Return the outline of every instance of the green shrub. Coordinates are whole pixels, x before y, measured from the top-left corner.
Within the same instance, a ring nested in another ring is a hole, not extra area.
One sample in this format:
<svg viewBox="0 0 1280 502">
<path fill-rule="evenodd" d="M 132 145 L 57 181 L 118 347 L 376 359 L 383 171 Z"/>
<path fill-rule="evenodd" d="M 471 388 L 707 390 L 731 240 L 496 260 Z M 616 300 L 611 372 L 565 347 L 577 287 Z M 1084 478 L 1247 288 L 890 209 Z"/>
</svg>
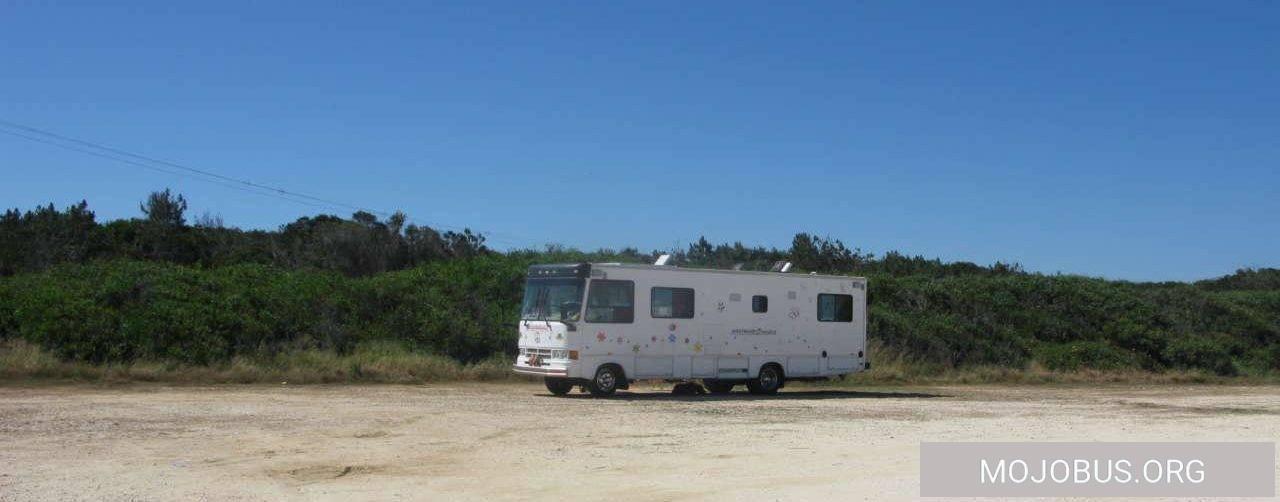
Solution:
<svg viewBox="0 0 1280 502">
<path fill-rule="evenodd" d="M 435 261 L 412 268 L 358 279 L 324 271 L 288 270 L 262 264 L 241 264 L 208 269 L 157 262 L 121 260 L 59 265 L 43 272 L 0 278 L 0 338 L 21 338 L 66 359 L 99 363 L 145 360 L 204 365 L 251 357 L 316 350 L 346 358 L 356 347 L 391 340 L 415 352 L 435 354 L 470 363 L 513 353 L 524 271 L 529 263 L 553 260 L 528 253 L 487 255 Z M 1034 359 L 1052 370 L 1092 369 L 1201 370 L 1223 375 L 1280 370 L 1280 292 L 1247 290 L 1212 291 L 1184 284 L 1139 285 L 1084 277 L 1017 274 L 870 276 L 868 333 L 881 347 L 920 365 L 937 368 L 1025 368 Z"/>
<path fill-rule="evenodd" d="M 334 273 L 281 270 L 267 265 L 243 264 L 208 270 L 162 263 L 123 260 L 56 267 L 46 272 L 6 278 L 0 291 L 0 328 L 67 358 L 93 362 L 127 361 L 139 358 L 201 364 L 228 360 L 236 356 L 313 349 L 333 350 L 342 355 L 363 340 L 400 340 L 421 351 L 445 355 L 470 363 L 514 351 L 514 336 L 525 261 L 486 254 L 473 258 L 436 262 L 411 269 L 362 279 L 348 278 Z"/>
<path fill-rule="evenodd" d="M 143 204 L 143 217 L 99 223 L 84 201 L 60 210 L 51 205 L 0 214 L 0 342 L 21 339 L 61 358 L 93 362 L 157 361 L 203 365 L 289 353 L 351 358 L 358 347 L 389 341 L 406 350 L 470 362 L 513 353 L 523 271 L 532 262 L 650 262 L 658 255 L 633 248 L 587 252 L 559 247 L 495 253 L 470 231 L 444 232 L 409 224 L 402 213 L 384 219 L 359 211 L 348 219 L 330 215 L 305 216 L 274 231 L 235 229 L 210 220 L 191 227 L 185 220 L 186 199 L 167 190 L 152 193 Z M 832 239 L 801 232 L 787 249 L 711 243 L 704 238 L 670 254 L 677 265 L 725 268 L 740 264 L 757 271 L 783 259 L 806 271 L 869 276 L 869 334 L 879 345 L 914 366 L 948 371 L 1021 369 L 1034 359 L 1061 368 L 1117 367 L 1226 374 L 1271 372 L 1280 366 L 1280 269 L 1243 269 L 1230 276 L 1194 283 L 1132 283 L 1079 276 L 1027 274 L 1016 264 L 949 263 L 891 251 L 876 257 Z"/>
<path fill-rule="evenodd" d="M 496 354 L 514 353 L 516 325 L 526 262 L 499 256 L 490 255 L 463 260 L 436 262 L 410 270 L 390 273 L 358 281 L 359 312 L 358 319 L 371 333 L 370 338 L 392 338 L 410 341 L 416 348 L 470 362 L 482 360 Z"/>
<path fill-rule="evenodd" d="M 1175 368 L 1192 369 L 1201 369 L 1225 376 L 1237 374 L 1237 369 L 1232 357 L 1230 340 L 1222 336 L 1203 336 L 1189 335 L 1173 339 L 1165 350 L 1164 356 Z"/>
<path fill-rule="evenodd" d="M 1078 341 L 1063 343 L 1047 343 L 1035 348 L 1035 359 L 1048 369 L 1059 371 L 1076 371 L 1084 369 L 1109 370 L 1129 369 L 1137 366 L 1137 357 L 1132 353 L 1120 350 L 1103 341 Z"/>
<path fill-rule="evenodd" d="M 16 300 L 13 295 L 12 290 L 12 281 L 4 277 L 0 277 L 0 341 L 16 337 L 18 326 L 14 310 L 16 307 Z"/>
</svg>

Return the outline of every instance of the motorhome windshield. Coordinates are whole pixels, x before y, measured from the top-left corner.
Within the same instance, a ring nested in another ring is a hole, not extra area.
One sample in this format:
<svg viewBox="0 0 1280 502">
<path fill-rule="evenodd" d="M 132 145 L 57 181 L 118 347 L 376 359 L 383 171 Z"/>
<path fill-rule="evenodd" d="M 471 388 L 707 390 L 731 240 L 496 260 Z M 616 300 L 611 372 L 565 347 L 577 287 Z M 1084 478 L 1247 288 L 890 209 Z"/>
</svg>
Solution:
<svg viewBox="0 0 1280 502">
<path fill-rule="evenodd" d="M 579 319 L 582 303 L 583 279 L 569 278 L 528 279 L 525 288 L 521 318 L 525 320 L 574 321 Z"/>
</svg>

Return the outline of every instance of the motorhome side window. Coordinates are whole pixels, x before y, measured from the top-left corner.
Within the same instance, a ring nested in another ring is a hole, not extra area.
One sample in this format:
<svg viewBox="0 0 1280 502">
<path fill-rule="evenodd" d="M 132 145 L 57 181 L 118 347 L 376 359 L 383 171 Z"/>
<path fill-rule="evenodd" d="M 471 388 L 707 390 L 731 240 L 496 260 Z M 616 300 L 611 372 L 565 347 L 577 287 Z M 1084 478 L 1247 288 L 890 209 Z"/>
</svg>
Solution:
<svg viewBox="0 0 1280 502">
<path fill-rule="evenodd" d="M 818 294 L 818 320 L 825 322 L 852 322 L 853 308 L 853 297 L 850 295 L 834 294 Z"/>
<path fill-rule="evenodd" d="M 768 310 L 768 297 L 763 295 L 756 295 L 752 297 L 752 313 L 766 313 Z"/>
<path fill-rule="evenodd" d="M 679 318 L 690 319 L 694 317 L 694 290 L 689 288 L 653 287 L 651 291 L 651 318 Z"/>
<path fill-rule="evenodd" d="M 590 285 L 585 321 L 589 323 L 632 323 L 634 316 L 634 285 L 632 281 L 605 280 L 593 280 Z"/>
</svg>

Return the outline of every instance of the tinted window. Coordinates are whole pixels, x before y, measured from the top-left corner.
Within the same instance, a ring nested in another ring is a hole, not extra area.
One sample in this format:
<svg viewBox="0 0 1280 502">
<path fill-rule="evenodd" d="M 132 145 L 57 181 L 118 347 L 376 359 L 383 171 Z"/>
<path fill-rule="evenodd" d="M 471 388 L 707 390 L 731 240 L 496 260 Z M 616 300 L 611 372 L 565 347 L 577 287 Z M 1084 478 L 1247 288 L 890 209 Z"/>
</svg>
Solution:
<svg viewBox="0 0 1280 502">
<path fill-rule="evenodd" d="M 651 291 L 651 316 L 655 318 L 694 318 L 694 289 L 685 288 L 653 287 Z"/>
<path fill-rule="evenodd" d="M 756 295 L 752 297 L 752 311 L 756 313 L 764 313 L 768 311 L 768 300 L 767 296 L 760 295 Z"/>
<path fill-rule="evenodd" d="M 590 283 L 588 303 L 586 310 L 585 321 L 591 323 L 633 323 L 634 311 L 634 284 L 630 281 L 594 280 Z"/>
<path fill-rule="evenodd" d="M 826 322 L 852 322 L 853 312 L 853 299 L 851 295 L 831 294 L 818 294 L 818 320 Z"/>
</svg>

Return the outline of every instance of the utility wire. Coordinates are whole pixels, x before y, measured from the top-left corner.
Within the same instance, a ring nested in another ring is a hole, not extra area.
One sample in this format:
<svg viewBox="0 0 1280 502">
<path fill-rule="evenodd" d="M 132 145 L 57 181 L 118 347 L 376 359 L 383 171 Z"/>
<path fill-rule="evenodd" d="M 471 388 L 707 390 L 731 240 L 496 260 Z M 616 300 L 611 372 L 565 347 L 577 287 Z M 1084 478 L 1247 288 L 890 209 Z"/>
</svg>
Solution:
<svg viewBox="0 0 1280 502">
<path fill-rule="evenodd" d="M 62 135 L 53 132 L 0 119 L 0 124 L 9 127 L 71 143 L 106 152 L 147 162 L 166 166 L 228 182 L 277 193 L 277 194 L 309 200 L 327 205 L 359 211 L 364 211 L 386 217 L 388 213 L 374 210 L 338 201 L 330 200 L 261 184 L 246 180 L 234 178 L 165 160 L 150 157 L 87 141 Z"/>
<path fill-rule="evenodd" d="M 341 208 L 366 212 L 388 218 L 391 213 L 371 209 L 360 206 L 232 177 L 170 161 L 150 157 L 6 120 L 0 118 L 0 126 L 16 129 L 23 132 L 0 129 L 2 133 L 40 143 L 119 162 L 150 170 L 222 185 L 226 187 L 315 207 Z M 476 231 L 487 240 L 519 247 L 517 243 L 509 239 L 492 239 L 497 233 Z M 422 223 L 426 226 L 461 231 L 468 228 L 450 225 Z M 407 214 L 405 220 L 414 221 Z"/>
<path fill-rule="evenodd" d="M 230 188 L 244 191 L 255 194 L 279 197 L 285 200 L 314 207 L 323 208 L 327 206 L 306 201 L 292 199 L 272 193 L 256 191 L 239 185 L 226 183 L 221 181 L 195 177 L 185 173 L 174 171 L 135 161 L 126 158 L 122 158 L 99 152 L 67 145 L 60 144 L 52 141 L 7 130 L 0 129 L 0 133 L 6 134 L 36 142 L 45 144 L 127 164 L 158 172 L 205 181 L 222 185 Z"/>
</svg>

